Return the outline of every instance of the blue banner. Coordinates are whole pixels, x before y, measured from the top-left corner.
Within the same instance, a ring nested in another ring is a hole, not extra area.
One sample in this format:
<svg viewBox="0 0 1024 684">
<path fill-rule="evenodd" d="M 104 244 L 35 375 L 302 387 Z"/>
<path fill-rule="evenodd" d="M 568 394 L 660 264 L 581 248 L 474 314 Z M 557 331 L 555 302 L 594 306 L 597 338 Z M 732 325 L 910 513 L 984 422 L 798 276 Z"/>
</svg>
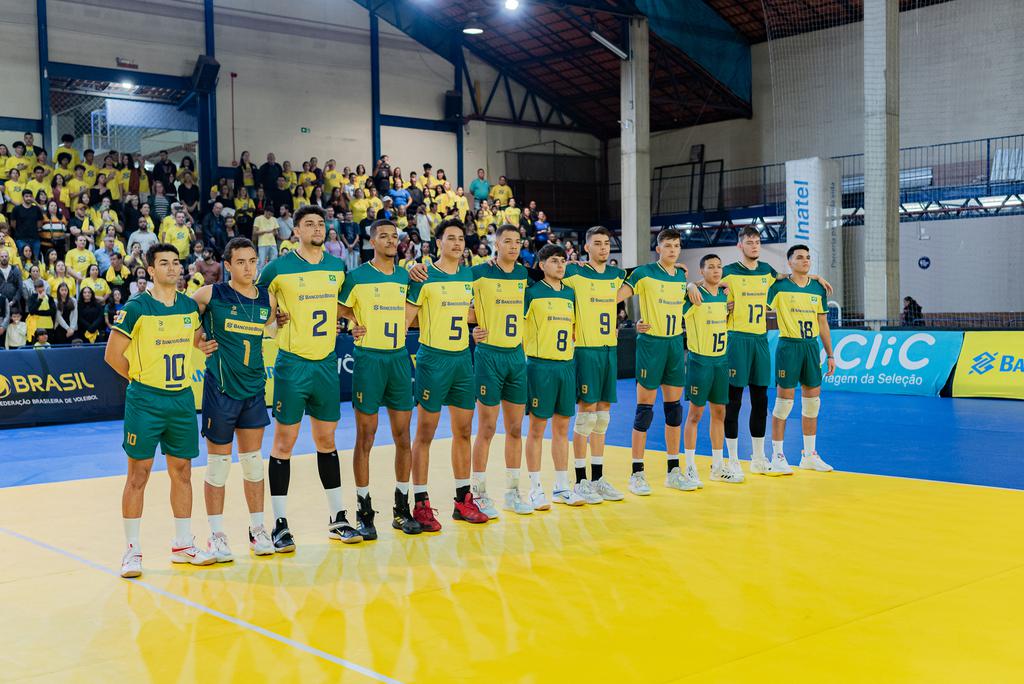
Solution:
<svg viewBox="0 0 1024 684">
<path fill-rule="evenodd" d="M 10 427 L 49 423 L 71 423 L 98 420 L 110 420 L 123 418 L 126 382 L 103 361 L 105 345 L 82 345 L 73 347 L 42 348 L 38 349 L 28 348 L 0 352 L 0 427 Z"/>
<path fill-rule="evenodd" d="M 832 338 L 836 367 L 834 375 L 823 379 L 823 388 L 866 393 L 936 396 L 946 383 L 959 355 L 964 336 L 961 332 L 889 331 L 838 330 L 832 329 Z M 774 376 L 774 356 L 779 334 L 777 330 L 768 332 Z M 821 357 L 823 373 L 825 369 L 825 354 L 822 348 Z"/>
</svg>

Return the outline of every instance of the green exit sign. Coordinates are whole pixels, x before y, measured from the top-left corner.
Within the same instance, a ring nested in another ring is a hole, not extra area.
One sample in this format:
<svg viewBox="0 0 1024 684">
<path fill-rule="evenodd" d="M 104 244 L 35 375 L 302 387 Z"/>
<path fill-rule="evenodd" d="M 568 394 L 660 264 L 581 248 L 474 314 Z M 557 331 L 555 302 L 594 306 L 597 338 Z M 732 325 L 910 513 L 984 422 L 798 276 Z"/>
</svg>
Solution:
<svg viewBox="0 0 1024 684">
<path fill-rule="evenodd" d="M 307 127 L 301 127 L 300 129 L 300 133 L 306 134 L 310 133 L 310 129 Z"/>
</svg>

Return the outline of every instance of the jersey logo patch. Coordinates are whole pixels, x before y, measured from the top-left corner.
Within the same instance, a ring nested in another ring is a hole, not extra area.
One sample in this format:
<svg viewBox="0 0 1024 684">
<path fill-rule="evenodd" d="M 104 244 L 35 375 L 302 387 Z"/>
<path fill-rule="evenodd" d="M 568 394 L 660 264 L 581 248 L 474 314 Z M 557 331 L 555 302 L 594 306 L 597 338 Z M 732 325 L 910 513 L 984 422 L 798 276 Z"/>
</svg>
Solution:
<svg viewBox="0 0 1024 684">
<path fill-rule="evenodd" d="M 127 312 L 123 309 L 116 313 L 114 321 L 116 325 L 120 323 L 125 319 Z"/>
<path fill-rule="evenodd" d="M 192 320 L 191 316 L 185 316 L 183 320 L 183 326 L 186 328 L 191 328 L 192 326 Z"/>
<path fill-rule="evenodd" d="M 336 282 L 336 275 L 332 274 L 329 274 L 328 277 L 330 282 Z"/>
<path fill-rule="evenodd" d="M 261 307 L 260 310 L 260 317 L 263 318 L 268 318 L 270 312 L 269 308 L 265 308 Z"/>
</svg>

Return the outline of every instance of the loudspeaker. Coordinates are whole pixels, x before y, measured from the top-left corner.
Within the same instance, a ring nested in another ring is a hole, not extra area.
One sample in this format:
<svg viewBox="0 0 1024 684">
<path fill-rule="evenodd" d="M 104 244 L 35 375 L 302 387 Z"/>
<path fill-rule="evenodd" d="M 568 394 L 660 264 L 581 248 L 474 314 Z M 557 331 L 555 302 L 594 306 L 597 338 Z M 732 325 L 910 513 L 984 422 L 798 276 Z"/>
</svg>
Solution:
<svg viewBox="0 0 1024 684">
<path fill-rule="evenodd" d="M 203 94 L 211 93 L 215 89 L 219 72 L 220 66 L 219 62 L 214 58 L 206 55 L 200 55 L 198 58 L 192 74 L 192 89 L 198 93 Z"/>
<path fill-rule="evenodd" d="M 699 163 L 703 161 L 704 155 L 704 144 L 697 144 L 691 145 L 690 152 L 689 161 L 692 162 Z"/>
<path fill-rule="evenodd" d="M 448 120 L 456 120 L 462 118 L 462 96 L 460 92 L 454 90 L 450 90 L 445 92 L 444 118 Z"/>
</svg>

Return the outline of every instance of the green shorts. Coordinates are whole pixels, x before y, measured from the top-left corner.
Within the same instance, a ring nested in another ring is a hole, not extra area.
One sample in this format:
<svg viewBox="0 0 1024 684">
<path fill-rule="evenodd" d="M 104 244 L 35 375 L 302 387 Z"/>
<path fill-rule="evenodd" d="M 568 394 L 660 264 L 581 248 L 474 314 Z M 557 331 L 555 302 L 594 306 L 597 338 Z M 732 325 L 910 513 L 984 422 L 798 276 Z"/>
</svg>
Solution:
<svg viewBox="0 0 1024 684">
<path fill-rule="evenodd" d="M 123 427 L 124 434 L 123 449 L 130 458 L 142 460 L 154 458 L 156 447 L 160 446 L 163 454 L 181 458 L 192 459 L 199 455 L 199 435 L 196 417 L 195 397 L 191 390 L 167 391 L 149 387 L 133 381 L 127 388 Z"/>
<path fill-rule="evenodd" d="M 575 352 L 576 380 L 578 401 L 588 404 L 600 402 L 615 403 L 617 399 L 616 389 L 617 379 L 617 348 L 613 346 L 604 347 L 576 347 Z"/>
<path fill-rule="evenodd" d="M 382 406 L 399 411 L 411 411 L 415 404 L 412 392 L 412 374 L 409 354 L 404 348 L 393 350 L 379 350 L 356 347 L 354 353 L 354 366 L 352 380 L 352 404 L 355 409 L 365 414 L 376 414 Z"/>
<path fill-rule="evenodd" d="M 468 349 L 458 352 L 440 350 L 421 344 L 416 356 L 415 387 L 415 399 L 421 408 L 432 413 L 439 412 L 444 405 L 471 410 L 475 407 L 475 385 L 472 355 Z"/>
<path fill-rule="evenodd" d="M 725 356 L 711 357 L 690 352 L 687 358 L 685 396 L 686 401 L 702 407 L 708 402 L 725 406 L 728 402 L 729 386 L 729 371 L 728 362 Z"/>
<path fill-rule="evenodd" d="M 646 389 L 656 389 L 662 385 L 682 387 L 685 379 L 684 356 L 684 341 L 682 336 L 658 337 L 645 334 L 638 334 L 636 340 L 636 374 L 637 382 Z"/>
<path fill-rule="evenodd" d="M 776 384 L 780 387 L 788 389 L 795 388 L 799 385 L 813 388 L 821 386 L 822 378 L 820 352 L 817 338 L 809 340 L 799 340 L 784 338 L 779 338 L 775 359 L 776 371 Z"/>
<path fill-rule="evenodd" d="M 502 400 L 521 405 L 527 404 L 527 380 L 526 359 L 522 346 L 511 348 L 503 348 L 480 344 L 475 347 L 474 370 L 477 400 L 488 406 L 497 406 Z"/>
<path fill-rule="evenodd" d="M 771 377 L 771 362 L 767 335 L 760 335 L 730 331 L 728 335 L 728 348 L 727 352 L 729 375 L 729 384 L 736 387 L 745 387 L 749 385 L 762 386 L 766 387 L 770 385 Z"/>
<path fill-rule="evenodd" d="M 529 357 L 527 361 L 528 397 L 527 410 L 529 414 L 542 419 L 549 419 L 556 413 L 561 416 L 571 417 L 575 414 L 576 402 L 576 371 L 574 362 L 570 360 L 564 361 L 549 360 Z"/>
<path fill-rule="evenodd" d="M 309 360 L 281 350 L 278 354 L 274 367 L 273 414 L 281 424 L 291 425 L 301 422 L 304 413 L 318 420 L 326 422 L 337 422 L 340 418 L 340 381 L 337 356 L 333 353 L 320 360 Z"/>
</svg>

